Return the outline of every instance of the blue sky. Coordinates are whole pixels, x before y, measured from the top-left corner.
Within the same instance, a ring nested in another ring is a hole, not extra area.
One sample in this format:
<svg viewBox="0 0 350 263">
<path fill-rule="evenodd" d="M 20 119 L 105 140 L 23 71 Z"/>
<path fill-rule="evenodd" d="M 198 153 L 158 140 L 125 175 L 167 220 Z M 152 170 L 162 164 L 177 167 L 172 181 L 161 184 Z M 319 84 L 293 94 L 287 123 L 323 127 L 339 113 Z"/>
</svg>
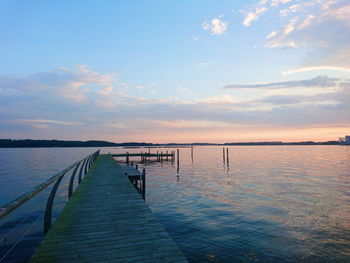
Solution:
<svg viewBox="0 0 350 263">
<path fill-rule="evenodd" d="M 248 1 L 19 1 L 0 2 L 0 138 L 69 139 L 102 139 L 114 141 L 203 142 L 282 140 L 286 141 L 307 140 L 331 140 L 350 132 L 350 47 L 350 2 L 343 0 L 270 0 Z"/>
</svg>

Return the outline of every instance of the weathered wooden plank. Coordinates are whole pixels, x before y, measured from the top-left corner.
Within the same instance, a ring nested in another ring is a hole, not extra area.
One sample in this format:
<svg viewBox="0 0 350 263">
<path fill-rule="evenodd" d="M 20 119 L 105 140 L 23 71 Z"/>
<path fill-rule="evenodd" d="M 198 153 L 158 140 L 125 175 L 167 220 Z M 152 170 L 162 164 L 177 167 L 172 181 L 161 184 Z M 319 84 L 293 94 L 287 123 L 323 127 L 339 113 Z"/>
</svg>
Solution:
<svg viewBox="0 0 350 263">
<path fill-rule="evenodd" d="M 73 195 L 29 262 L 161 262 L 175 263 L 187 261 L 135 189 L 125 175 L 125 170 L 113 160 L 110 155 L 102 155 L 96 162 L 94 167 L 86 176 Z M 128 171 L 137 171 L 128 167 Z"/>
</svg>

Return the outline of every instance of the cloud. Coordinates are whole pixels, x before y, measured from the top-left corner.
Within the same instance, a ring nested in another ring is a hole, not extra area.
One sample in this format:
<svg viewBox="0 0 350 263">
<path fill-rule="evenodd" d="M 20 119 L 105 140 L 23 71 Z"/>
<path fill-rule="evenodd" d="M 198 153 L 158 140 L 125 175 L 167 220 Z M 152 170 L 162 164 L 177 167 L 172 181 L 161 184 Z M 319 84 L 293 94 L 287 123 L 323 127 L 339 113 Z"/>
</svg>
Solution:
<svg viewBox="0 0 350 263">
<path fill-rule="evenodd" d="M 257 21 L 260 17 L 271 9 L 276 8 L 281 5 L 282 5 L 295 1 L 293 0 L 260 0 L 255 5 L 248 7 L 248 10 L 246 10 L 240 11 L 245 14 L 243 20 L 242 24 L 247 27 L 251 26 L 252 22 Z M 290 9 L 294 9 L 297 7 L 293 7 Z M 286 11 L 282 12 L 286 14 Z"/>
<path fill-rule="evenodd" d="M 236 103 L 237 100 L 230 95 L 229 94 L 225 94 L 223 95 L 216 96 L 200 99 L 199 101 L 200 103 L 209 104 L 232 104 Z"/>
<path fill-rule="evenodd" d="M 282 28 L 274 31 L 278 32 L 272 37 L 268 39 L 266 46 L 272 48 L 283 48 L 287 47 L 298 48 L 302 48 L 308 51 L 308 55 L 305 57 L 304 61 L 299 67 L 303 68 L 322 67 L 337 67 L 350 68 L 350 2 L 346 0 L 332 0 L 324 1 L 310 0 L 308 1 L 299 2 L 298 16 L 291 17 Z"/>
<path fill-rule="evenodd" d="M 14 90 L 21 93 L 41 92 L 44 94 L 51 93 L 69 100 L 72 100 L 76 102 L 81 102 L 85 100 L 88 93 L 93 89 L 104 89 L 105 94 L 108 91 L 105 86 L 110 86 L 116 73 L 108 74 L 99 74 L 88 69 L 87 66 L 77 66 L 75 70 L 71 70 L 67 68 L 62 67 L 52 71 L 39 73 L 29 76 L 0 76 L 0 87 L 5 90 Z"/>
<path fill-rule="evenodd" d="M 273 82 L 266 83 L 250 84 L 239 84 L 229 85 L 222 87 L 225 89 L 247 89 L 252 88 L 257 89 L 255 88 L 274 89 L 294 88 L 298 87 L 307 88 L 313 87 L 311 88 L 331 88 L 338 87 L 341 80 L 342 79 L 336 78 L 331 78 L 327 76 L 320 76 L 310 79 L 293 81 Z"/>
<path fill-rule="evenodd" d="M 278 32 L 274 31 L 272 32 L 265 37 L 268 39 L 270 39 L 276 36 L 278 34 L 276 33 Z"/>
<path fill-rule="evenodd" d="M 350 67 L 350 2 L 347 0 L 307 0 L 303 1 L 293 0 L 262 0 L 242 11 L 245 15 L 242 24 L 249 27 L 253 21 L 257 21 L 261 16 L 268 12 L 278 12 L 282 19 L 287 19 L 284 25 L 268 34 L 266 46 L 270 48 L 301 48 L 308 51 L 308 55 L 300 67 L 324 66 L 341 67 Z"/>
<path fill-rule="evenodd" d="M 254 21 L 258 20 L 259 17 L 267 11 L 268 11 L 268 8 L 266 7 L 257 7 L 254 11 L 248 12 L 246 14 L 242 23 L 242 24 L 247 27 L 252 25 L 250 24 Z"/>
<path fill-rule="evenodd" d="M 84 123 L 80 122 L 73 122 L 65 121 L 53 120 L 35 119 L 17 119 L 13 121 L 16 122 L 30 123 L 49 124 L 66 125 L 70 126 L 71 125 L 81 125 Z"/>
<path fill-rule="evenodd" d="M 271 48 L 280 47 L 293 47 L 293 48 L 297 47 L 297 45 L 295 41 L 287 38 L 287 36 L 294 32 L 296 29 L 296 25 L 299 19 L 299 17 L 294 17 L 284 26 L 280 32 L 275 31 L 271 33 L 275 33 L 272 36 L 271 34 L 267 37 L 269 40 L 267 46 Z"/>
<path fill-rule="evenodd" d="M 6 86 L 0 86 L 3 93 L 0 97 L 0 137 L 79 139 L 93 139 L 106 138 L 119 141 L 131 138 L 142 140 L 146 135 L 153 140 L 157 140 L 159 134 L 169 134 L 175 126 L 177 133 L 185 132 L 214 130 L 219 127 L 219 133 L 227 128 L 227 134 L 232 134 L 237 127 L 248 126 L 255 131 L 267 126 L 274 130 L 278 127 L 294 127 L 300 125 L 312 125 L 316 127 L 324 125 L 349 125 L 350 99 L 350 81 L 338 78 L 332 78 L 325 76 L 305 80 L 272 82 L 268 83 L 230 85 L 226 88 L 243 88 L 238 92 L 243 96 L 236 97 L 230 94 L 231 90 L 225 90 L 225 94 L 216 95 L 202 98 L 200 94 L 190 97 L 186 100 L 174 98 L 170 99 L 164 98 L 157 99 L 138 97 L 132 94 L 135 89 L 121 90 L 117 81 L 112 80 L 101 73 L 94 74 L 87 72 L 83 73 L 95 76 L 76 77 L 82 70 L 74 69 L 58 73 L 65 76 L 64 81 L 55 74 L 46 82 L 36 74 L 29 76 L 0 76 L 0 82 L 6 80 Z M 88 83 L 80 86 L 85 95 L 84 100 L 79 102 L 66 97 L 56 91 L 61 87 L 58 83 L 69 84 L 74 75 L 74 81 Z M 311 91 L 313 87 L 326 90 L 328 93 L 287 94 L 286 89 L 295 89 L 300 86 Z M 243 89 L 261 88 L 260 97 L 253 100 L 241 99 L 246 97 Z M 188 88 L 178 87 L 178 92 L 193 94 Z M 283 91 L 282 95 L 278 95 L 279 89 Z M 36 85 L 30 86 L 25 86 L 29 83 Z"/>
<path fill-rule="evenodd" d="M 205 30 L 210 30 L 212 35 L 221 35 L 225 33 L 227 31 L 228 27 L 228 22 L 223 21 L 218 18 L 214 18 L 209 22 L 205 21 L 204 23 L 203 21 L 202 28 Z"/>
<path fill-rule="evenodd" d="M 282 76 L 283 74 L 285 76 L 304 72 L 313 71 L 328 70 L 335 71 L 350 72 L 350 67 L 348 68 L 344 67 L 328 66 L 311 66 L 309 67 L 301 67 L 282 71 Z"/>
</svg>

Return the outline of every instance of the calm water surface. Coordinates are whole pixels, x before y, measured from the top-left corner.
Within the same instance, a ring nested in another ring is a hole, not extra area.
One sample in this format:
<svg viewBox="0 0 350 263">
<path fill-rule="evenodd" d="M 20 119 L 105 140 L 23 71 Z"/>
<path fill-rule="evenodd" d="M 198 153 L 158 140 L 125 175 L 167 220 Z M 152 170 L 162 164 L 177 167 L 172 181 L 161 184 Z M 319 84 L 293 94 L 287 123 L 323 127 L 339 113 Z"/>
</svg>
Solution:
<svg viewBox="0 0 350 263">
<path fill-rule="evenodd" d="M 146 201 L 161 222 L 190 262 L 350 262 L 350 147 L 332 146 L 229 146 L 229 163 L 223 162 L 222 147 L 196 147 L 191 158 L 191 150 L 187 148 L 180 149 L 180 167 L 165 161 L 161 163 L 151 163 L 146 165 L 147 177 Z M 44 180 L 62 168 L 94 151 L 92 148 L 80 148 L 68 149 L 0 149 L 0 202 L 5 203 Z M 37 234 L 37 239 L 33 238 L 19 247 L 30 255 L 41 235 Z M 128 149 L 106 148 L 101 152 L 138 152 L 146 149 Z M 7 262 L 18 262 L 25 261 L 23 254 L 14 253 Z M 38 196 L 39 201 L 31 206 L 39 205 L 37 214 L 40 215 L 40 201 L 45 198 Z M 66 190 L 62 190 L 59 200 L 64 200 Z M 41 226 L 39 222 L 37 228 L 38 233 Z M 6 229 L 3 223 L 1 230 Z M 164 151 L 172 149 L 156 149 Z"/>
</svg>

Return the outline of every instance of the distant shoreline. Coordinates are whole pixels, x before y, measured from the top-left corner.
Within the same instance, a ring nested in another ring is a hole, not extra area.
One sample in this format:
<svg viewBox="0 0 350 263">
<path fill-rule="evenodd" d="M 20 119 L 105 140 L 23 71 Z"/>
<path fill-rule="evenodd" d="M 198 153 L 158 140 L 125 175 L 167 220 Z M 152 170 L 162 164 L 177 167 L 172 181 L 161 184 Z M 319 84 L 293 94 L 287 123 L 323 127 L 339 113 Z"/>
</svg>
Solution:
<svg viewBox="0 0 350 263">
<path fill-rule="evenodd" d="M 92 140 L 90 141 L 75 141 L 53 140 L 34 140 L 28 139 L 20 140 L 4 139 L 0 139 L 0 148 L 47 148 L 60 147 L 64 148 L 71 147 L 166 147 L 182 147 L 205 146 L 269 146 L 292 145 L 339 145 L 339 141 L 313 142 L 314 141 L 294 142 L 248 142 L 226 143 L 167 143 L 159 144 L 161 143 L 131 142 L 115 143 L 113 142 Z"/>
</svg>

